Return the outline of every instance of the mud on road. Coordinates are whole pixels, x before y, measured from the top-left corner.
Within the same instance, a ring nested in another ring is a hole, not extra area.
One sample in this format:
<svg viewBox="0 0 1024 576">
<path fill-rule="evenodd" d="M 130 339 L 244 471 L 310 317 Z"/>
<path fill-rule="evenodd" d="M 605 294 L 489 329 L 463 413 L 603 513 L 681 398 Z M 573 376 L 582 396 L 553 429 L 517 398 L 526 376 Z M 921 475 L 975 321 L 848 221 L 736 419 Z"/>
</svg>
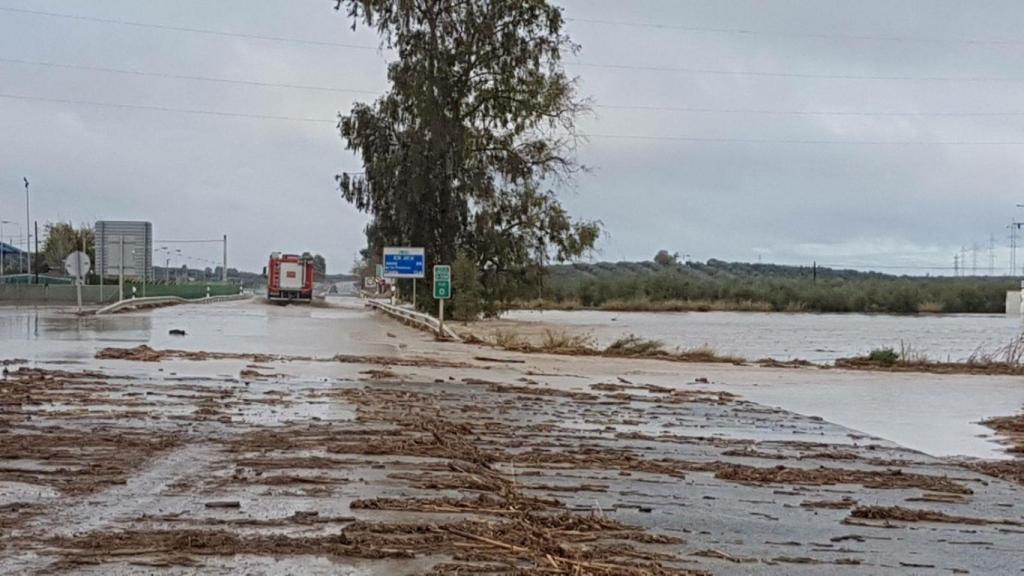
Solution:
<svg viewBox="0 0 1024 576">
<path fill-rule="evenodd" d="M 658 386 L 612 378 L 555 387 L 525 366 L 504 363 L 491 379 L 465 375 L 467 366 L 486 371 L 495 360 L 486 357 L 450 362 L 422 356 L 314 358 L 133 349 L 100 351 L 104 369 L 80 370 L 12 364 L 0 383 L 0 574 L 302 573 L 307 574 L 570 574 L 619 575 L 757 574 L 1012 574 L 1024 567 L 1022 486 L 930 457 L 822 421 L 752 403 L 680 372 L 678 386 Z M 166 362 L 220 363 L 205 376 L 191 376 Z M 355 375 L 329 375 L 334 364 L 350 365 Z"/>
</svg>

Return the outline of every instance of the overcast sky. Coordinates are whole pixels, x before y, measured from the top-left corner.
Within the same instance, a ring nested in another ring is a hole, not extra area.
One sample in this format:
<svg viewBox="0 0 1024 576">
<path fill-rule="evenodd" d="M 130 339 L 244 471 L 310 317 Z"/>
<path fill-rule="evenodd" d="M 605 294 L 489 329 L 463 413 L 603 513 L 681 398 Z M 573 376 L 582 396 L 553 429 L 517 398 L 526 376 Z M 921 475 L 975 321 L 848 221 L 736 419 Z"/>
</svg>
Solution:
<svg viewBox="0 0 1024 576">
<path fill-rule="evenodd" d="M 994 234 L 998 269 L 1008 266 L 1007 225 L 1024 199 L 1024 74 L 1019 65 L 1024 55 L 1024 4 L 1017 1 L 562 0 L 572 37 L 583 49 L 567 66 L 596 107 L 580 126 L 590 137 L 580 150 L 580 160 L 593 169 L 562 194 L 573 214 L 604 221 L 606 230 L 596 260 L 648 259 L 661 247 L 693 257 L 888 268 L 949 274 L 955 251 L 978 244 L 978 269 L 988 272 L 990 236 Z M 362 243 L 365 218 L 339 198 L 333 175 L 362 169 L 354 156 L 345 151 L 332 119 L 356 100 L 371 100 L 385 88 L 385 55 L 376 50 L 377 39 L 365 30 L 353 32 L 330 0 L 0 0 L 0 219 L 25 221 L 23 175 L 31 181 L 33 220 L 87 222 L 103 219 L 149 219 L 158 240 L 217 238 L 229 234 L 230 265 L 257 271 L 274 250 L 321 252 L 333 273 L 347 270 Z M 196 265 L 221 258 L 219 245 L 180 245 Z M 242 80 L 290 87 L 202 81 L 181 76 Z M 176 112 L 167 108 L 260 116 L 234 117 Z M 159 24 L 163 29 L 105 22 L 96 19 Z M 93 106 L 86 102 L 160 108 L 164 110 Z M 221 31 L 250 36 L 193 33 L 183 28 Z M 86 19 L 27 13 L 23 10 L 82 16 Z M 309 42 L 277 41 L 253 36 L 305 39 Z M 20 231 L 7 224 L 5 237 Z"/>
</svg>

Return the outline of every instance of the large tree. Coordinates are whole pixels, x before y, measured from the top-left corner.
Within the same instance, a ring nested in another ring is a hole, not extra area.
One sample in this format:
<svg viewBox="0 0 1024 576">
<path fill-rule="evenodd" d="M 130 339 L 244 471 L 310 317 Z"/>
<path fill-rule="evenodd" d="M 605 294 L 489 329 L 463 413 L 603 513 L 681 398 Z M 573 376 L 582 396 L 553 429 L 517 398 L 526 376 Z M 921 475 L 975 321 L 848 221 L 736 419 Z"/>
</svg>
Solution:
<svg viewBox="0 0 1024 576">
<path fill-rule="evenodd" d="M 65 258 L 74 251 L 85 249 L 86 253 L 95 265 L 95 238 L 93 228 L 87 225 L 82 225 L 77 229 L 70 223 L 58 222 L 47 224 L 45 229 L 46 233 L 46 239 L 43 246 L 42 256 L 49 269 L 63 272 Z"/>
<path fill-rule="evenodd" d="M 485 299 L 500 300 L 508 286 L 536 277 L 545 262 L 578 258 L 593 247 L 599 235 L 599 223 L 574 221 L 562 207 L 551 187 L 566 183 L 581 167 L 574 159 L 577 117 L 586 107 L 562 67 L 562 54 L 578 50 L 564 32 L 562 11 L 543 0 L 337 0 L 336 8 L 346 12 L 354 27 L 363 24 L 377 30 L 383 46 L 398 56 L 388 65 L 389 91 L 371 104 L 355 103 L 349 115 L 341 117 L 338 126 L 349 149 L 360 155 L 366 172 L 337 176 L 343 197 L 373 217 L 367 231 L 369 254 L 377 254 L 384 245 L 425 246 L 430 263 L 453 263 L 457 253 L 467 254 L 483 277 Z"/>
<path fill-rule="evenodd" d="M 314 269 L 317 275 L 321 277 L 326 276 L 326 265 L 325 258 L 320 254 L 315 254 L 313 257 L 314 265 Z"/>
</svg>

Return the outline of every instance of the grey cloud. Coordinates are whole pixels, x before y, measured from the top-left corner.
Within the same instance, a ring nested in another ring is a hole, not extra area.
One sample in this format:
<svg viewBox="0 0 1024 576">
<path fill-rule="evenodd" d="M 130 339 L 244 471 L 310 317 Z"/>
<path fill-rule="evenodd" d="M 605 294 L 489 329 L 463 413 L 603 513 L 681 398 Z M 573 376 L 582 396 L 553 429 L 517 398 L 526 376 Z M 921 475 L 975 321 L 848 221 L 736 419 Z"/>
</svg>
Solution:
<svg viewBox="0 0 1024 576">
<path fill-rule="evenodd" d="M 993 232 L 1004 246 L 1005 225 L 1014 214 L 1024 163 L 1024 145 L 1007 146 L 738 143 L 611 139 L 597 135 L 643 135 L 766 140 L 799 140 L 1024 142 L 1024 116 L 833 116 L 645 111 L 598 107 L 580 128 L 594 136 L 580 148 L 580 160 L 595 169 L 565 191 L 565 203 L 579 216 L 604 220 L 608 230 L 599 258 L 648 258 L 662 246 L 702 258 L 755 259 L 758 254 L 791 262 L 842 259 L 854 264 L 947 264 L 961 244 L 986 243 Z M 0 99 L 0 218 L 23 219 L 21 175 L 33 180 L 33 212 L 40 220 L 151 219 L 159 238 L 231 237 L 232 264 L 258 270 L 271 249 L 324 252 L 333 271 L 345 269 L 360 246 L 366 217 L 342 202 L 334 187 L 333 174 L 361 167 L 343 147 L 333 124 L 223 118 Z M 570 33 L 582 46 L 579 62 L 829 75 L 1024 78 L 1018 66 L 1024 43 L 1017 27 L 1024 10 L 1018 2 L 882 2 L 641 0 L 637 2 L 566 0 L 567 17 L 781 32 L 776 34 L 736 34 L 569 22 Z M 161 31 L 0 12 L 0 56 L 181 74 L 375 90 L 385 87 L 384 55 L 376 52 Z M 759 77 L 611 69 L 567 64 L 596 104 L 793 111 L 1024 111 L 1024 82 L 902 81 Z M 325 119 L 373 96 L 151 78 L 0 63 L 0 93 Z M 321 0 L 136 2 L 109 0 L 70 4 L 51 0 L 10 0 L 6 6 L 375 46 L 378 40 L 367 30 L 350 31 L 347 21 Z M 892 41 L 839 38 L 857 34 L 915 39 Z M 219 248 L 194 249 L 194 256 L 214 258 Z M 1014 41 L 1009 43 L 970 43 L 970 38 Z"/>
</svg>

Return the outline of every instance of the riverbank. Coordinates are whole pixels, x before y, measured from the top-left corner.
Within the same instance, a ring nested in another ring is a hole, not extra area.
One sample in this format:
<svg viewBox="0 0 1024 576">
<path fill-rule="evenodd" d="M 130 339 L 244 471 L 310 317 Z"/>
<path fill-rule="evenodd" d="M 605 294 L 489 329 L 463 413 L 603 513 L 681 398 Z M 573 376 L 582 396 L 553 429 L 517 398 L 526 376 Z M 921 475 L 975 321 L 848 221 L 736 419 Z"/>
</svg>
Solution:
<svg viewBox="0 0 1024 576">
<path fill-rule="evenodd" d="M 1024 413 L 1011 416 L 1005 416 L 987 419 L 981 423 L 996 431 L 1003 436 L 1010 447 L 1008 451 L 1024 459 Z"/>
</svg>

